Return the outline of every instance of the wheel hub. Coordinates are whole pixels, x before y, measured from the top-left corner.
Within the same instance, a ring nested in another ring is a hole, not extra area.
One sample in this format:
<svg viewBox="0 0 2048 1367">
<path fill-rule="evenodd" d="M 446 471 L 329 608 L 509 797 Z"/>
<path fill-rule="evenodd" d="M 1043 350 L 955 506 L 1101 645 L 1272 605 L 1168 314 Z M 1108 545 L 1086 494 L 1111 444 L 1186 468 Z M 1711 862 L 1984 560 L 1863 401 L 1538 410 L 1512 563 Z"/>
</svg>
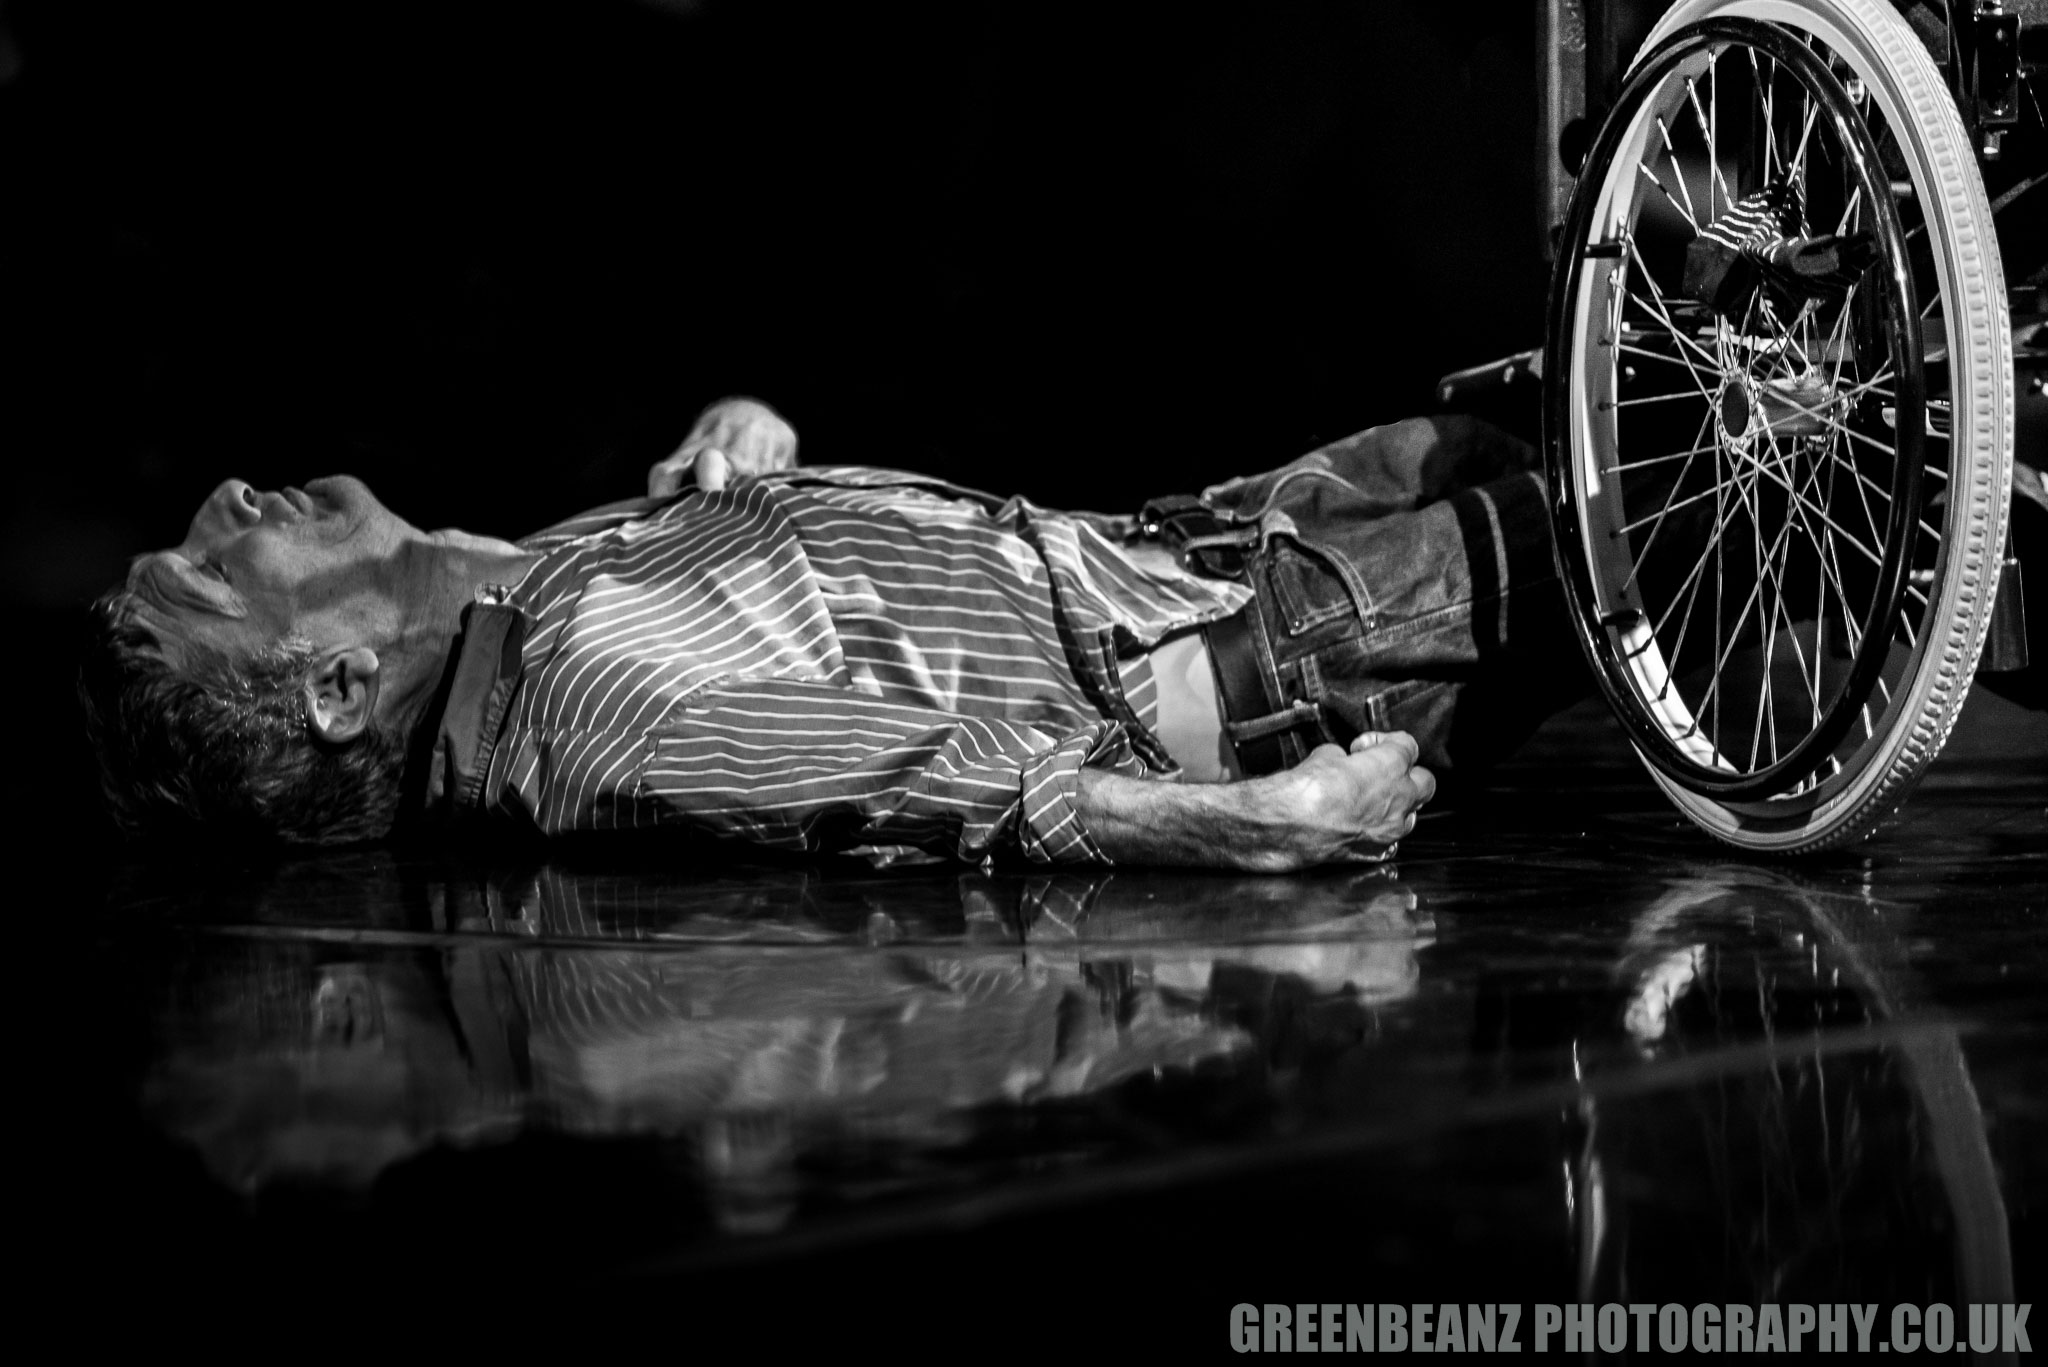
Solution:
<svg viewBox="0 0 2048 1367">
<path fill-rule="evenodd" d="M 1812 437 L 1824 435 L 1828 429 L 1831 417 L 1841 405 L 1834 386 L 1818 376 L 1775 377 L 1765 382 L 1758 391 L 1766 422 L 1774 434 L 1780 437 Z"/>
<path fill-rule="evenodd" d="M 1717 419 L 1723 444 L 1745 450 L 1751 435 L 1751 426 L 1755 411 L 1751 393 L 1751 385 L 1746 375 L 1724 378 L 1716 403 Z"/>
<path fill-rule="evenodd" d="M 1777 376 L 1760 381 L 1745 373 L 1724 377 L 1715 397 L 1716 426 L 1722 446 L 1746 454 L 1762 438 L 1781 443 L 1824 437 L 1845 406 L 1833 385 L 1816 376 L 1793 377 Z"/>
</svg>

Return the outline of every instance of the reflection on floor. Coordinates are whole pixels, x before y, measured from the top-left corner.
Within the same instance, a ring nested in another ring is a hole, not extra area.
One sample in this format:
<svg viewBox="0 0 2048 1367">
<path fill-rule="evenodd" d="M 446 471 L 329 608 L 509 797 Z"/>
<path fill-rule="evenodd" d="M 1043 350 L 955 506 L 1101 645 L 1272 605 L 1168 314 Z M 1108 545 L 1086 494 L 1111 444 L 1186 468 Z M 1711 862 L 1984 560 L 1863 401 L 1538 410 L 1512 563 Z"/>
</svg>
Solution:
<svg viewBox="0 0 2048 1367">
<path fill-rule="evenodd" d="M 203 1249 L 200 1282 L 314 1296 L 343 1278 L 414 1289 L 503 1273 L 511 1286 L 669 1288 L 706 1312 L 790 1285 L 872 1308 L 882 1282 L 1008 1305 L 981 1333 L 1023 1334 L 1142 1289 L 1163 1333 L 1215 1349 L 1235 1301 L 2006 1301 L 2040 1273 L 2048 1208 L 2048 740 L 2041 718 L 1979 696 L 1948 754 L 1891 831 L 1852 854 L 1789 864 L 1742 860 L 1679 823 L 1591 708 L 1561 717 L 1486 793 L 1424 823 L 1395 867 L 1294 878 L 689 864 L 618 846 L 479 856 L 350 853 L 271 868 L 124 869 L 100 934 L 121 1022 L 102 1044 L 122 1177 L 110 1240 L 160 1268 Z"/>
</svg>

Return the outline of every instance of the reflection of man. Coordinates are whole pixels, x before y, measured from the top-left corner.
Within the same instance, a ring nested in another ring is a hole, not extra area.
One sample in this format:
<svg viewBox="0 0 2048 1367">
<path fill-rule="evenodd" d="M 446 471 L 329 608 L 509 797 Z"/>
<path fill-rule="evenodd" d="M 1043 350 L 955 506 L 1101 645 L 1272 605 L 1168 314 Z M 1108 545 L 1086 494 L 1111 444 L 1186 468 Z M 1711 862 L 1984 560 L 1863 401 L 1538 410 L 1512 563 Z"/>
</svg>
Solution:
<svg viewBox="0 0 2048 1367">
<path fill-rule="evenodd" d="M 1432 769 L 1485 757 L 1526 727 L 1577 667 L 1563 631 L 1530 630 L 1525 618 L 1553 593 L 1539 489 L 1518 444 L 1480 425 L 1443 421 L 1374 429 L 1267 475 L 1222 486 L 1161 520 L 1205 575 L 1186 570 L 1120 520 L 1051 512 L 906 474 L 850 468 L 740 475 L 763 448 L 772 466 L 785 424 L 760 406 L 714 409 L 699 428 L 748 459 L 697 451 L 699 487 L 591 512 L 519 543 L 409 526 L 347 477 L 266 494 L 229 480 L 205 503 L 180 546 L 137 559 L 125 586 L 102 601 L 83 686 L 112 801 L 129 821 L 180 820 L 315 843 L 377 837 L 416 812 L 489 813 L 547 831 L 678 826 L 801 851 L 907 845 L 970 860 L 1008 849 L 1040 861 L 1208 864 L 1271 871 L 1384 854 L 1435 790 Z M 653 471 L 656 488 L 680 481 L 684 460 Z"/>
<path fill-rule="evenodd" d="M 294 1176 L 365 1187 L 386 1168 L 437 1143 L 487 1144 L 532 1127 L 592 1135 L 694 1135 L 707 1182 L 744 1205 L 753 1178 L 779 1190 L 792 1160 L 793 1128 L 943 1149 L 961 1141 L 970 1111 L 997 1103 L 1032 1104 L 1099 1093 L 1132 1078 L 1250 1056 L 1265 1046 L 1258 1006 L 1278 986 L 1336 1014 L 1385 1007 L 1414 995 L 1427 934 L 1410 891 L 1373 871 L 1312 881 L 1199 877 L 1129 884 L 1111 874 L 964 875 L 929 887 L 941 924 L 970 927 L 985 914 L 1005 929 L 985 944 L 973 930 L 872 953 L 817 926 L 804 878 L 643 906 L 635 879 L 550 868 L 500 887 L 448 886 L 438 898 L 468 931 L 520 922 L 521 936 L 469 935 L 430 953 L 265 939 L 182 966 L 159 1029 L 171 1049 L 151 1076 L 146 1103 L 159 1124 L 195 1144 L 219 1179 L 247 1191 Z M 276 894 L 295 907 L 300 888 Z"/>
</svg>

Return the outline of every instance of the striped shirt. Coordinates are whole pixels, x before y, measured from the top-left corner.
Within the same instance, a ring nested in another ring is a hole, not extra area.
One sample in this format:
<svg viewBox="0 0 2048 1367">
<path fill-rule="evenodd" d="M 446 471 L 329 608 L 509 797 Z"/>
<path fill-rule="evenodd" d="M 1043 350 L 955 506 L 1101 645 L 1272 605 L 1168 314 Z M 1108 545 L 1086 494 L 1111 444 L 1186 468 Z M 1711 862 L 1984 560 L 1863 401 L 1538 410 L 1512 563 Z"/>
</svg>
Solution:
<svg viewBox="0 0 2048 1367">
<path fill-rule="evenodd" d="M 521 543 L 541 556 L 515 588 L 485 591 L 470 609 L 439 740 L 435 793 L 455 807 L 515 817 L 545 833 L 680 825 L 796 852 L 902 845 L 973 861 L 1007 848 L 1041 862 L 1107 862 L 1076 813 L 1081 768 L 1175 778 L 1179 772 L 1153 733 L 1153 682 L 1146 652 L 1172 634 L 1238 610 L 1250 595 L 1242 586 L 1137 566 L 1090 515 L 1054 513 L 913 475 L 848 467 L 800 470 L 664 501 L 637 500 L 581 516 Z"/>
</svg>

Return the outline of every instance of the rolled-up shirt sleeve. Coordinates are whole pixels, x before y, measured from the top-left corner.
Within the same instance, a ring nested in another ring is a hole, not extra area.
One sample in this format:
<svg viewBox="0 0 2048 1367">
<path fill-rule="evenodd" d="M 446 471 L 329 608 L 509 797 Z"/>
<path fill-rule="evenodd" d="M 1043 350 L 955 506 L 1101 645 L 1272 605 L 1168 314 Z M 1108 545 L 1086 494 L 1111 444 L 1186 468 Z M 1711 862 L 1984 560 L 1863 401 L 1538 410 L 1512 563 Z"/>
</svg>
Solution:
<svg viewBox="0 0 2048 1367">
<path fill-rule="evenodd" d="M 678 822 L 760 844 L 805 851 L 830 851 L 870 844 L 904 844 L 970 861 L 1011 849 L 1038 863 L 1108 863 L 1079 812 L 1080 771 L 1090 767 L 1136 776 L 1145 772 L 1121 723 L 1104 720 L 1074 728 L 1044 729 L 1024 721 L 968 716 L 885 700 L 850 688 L 814 682 L 772 680 L 722 683 L 697 690 L 679 702 L 653 731 L 631 795 L 636 821 Z"/>
</svg>

